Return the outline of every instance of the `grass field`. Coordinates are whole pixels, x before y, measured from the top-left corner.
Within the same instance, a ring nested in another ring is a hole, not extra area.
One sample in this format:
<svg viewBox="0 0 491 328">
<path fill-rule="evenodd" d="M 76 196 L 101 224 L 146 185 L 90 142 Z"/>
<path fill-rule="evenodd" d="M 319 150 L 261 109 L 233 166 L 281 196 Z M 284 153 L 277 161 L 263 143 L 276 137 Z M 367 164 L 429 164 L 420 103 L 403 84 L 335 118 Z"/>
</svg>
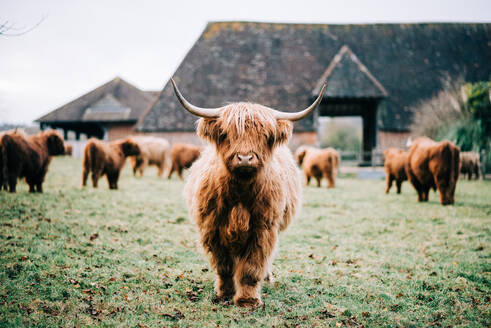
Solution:
<svg viewBox="0 0 491 328">
<path fill-rule="evenodd" d="M 147 170 L 145 178 L 133 178 L 127 165 L 119 182 L 120 190 L 110 192 L 104 179 L 97 190 L 80 188 L 81 160 L 57 157 L 52 163 L 42 194 L 29 194 L 24 183 L 20 183 L 17 194 L 0 193 L 0 326 L 78 327 L 82 326 L 175 327 L 421 327 L 436 326 L 489 327 L 491 323 L 490 299 L 491 293 L 491 183 L 487 181 L 458 181 L 455 206 L 441 207 L 437 194 L 431 193 L 429 203 L 418 205 L 414 191 L 406 181 L 401 195 L 383 193 L 384 181 L 362 181 L 350 178 L 339 178 L 336 189 L 304 187 L 302 212 L 281 238 L 274 266 L 275 283 L 262 286 L 264 306 L 254 311 L 212 302 L 214 274 L 198 245 L 197 229 L 189 218 L 182 197 L 183 183 L 175 178 L 171 181 L 155 178 L 156 169 Z"/>
</svg>

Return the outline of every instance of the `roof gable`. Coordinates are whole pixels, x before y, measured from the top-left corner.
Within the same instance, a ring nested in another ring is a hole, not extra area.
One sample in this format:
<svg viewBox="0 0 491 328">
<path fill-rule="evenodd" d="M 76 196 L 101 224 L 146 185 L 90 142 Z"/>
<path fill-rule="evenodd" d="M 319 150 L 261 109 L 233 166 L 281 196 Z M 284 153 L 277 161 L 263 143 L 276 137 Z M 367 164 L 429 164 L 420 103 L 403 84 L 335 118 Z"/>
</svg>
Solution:
<svg viewBox="0 0 491 328">
<path fill-rule="evenodd" d="M 377 79 L 369 72 L 365 65 L 362 64 L 358 58 L 347 45 L 343 45 L 338 53 L 336 54 L 326 70 L 322 75 L 313 93 L 316 96 L 325 82 L 327 86 L 324 97 L 333 98 L 383 98 L 387 96 L 387 92 Z"/>
<path fill-rule="evenodd" d="M 130 108 L 121 104 L 118 100 L 116 100 L 112 94 L 106 94 L 104 97 L 86 109 L 82 117 L 82 121 L 120 121 L 127 120 L 131 112 Z"/>
</svg>

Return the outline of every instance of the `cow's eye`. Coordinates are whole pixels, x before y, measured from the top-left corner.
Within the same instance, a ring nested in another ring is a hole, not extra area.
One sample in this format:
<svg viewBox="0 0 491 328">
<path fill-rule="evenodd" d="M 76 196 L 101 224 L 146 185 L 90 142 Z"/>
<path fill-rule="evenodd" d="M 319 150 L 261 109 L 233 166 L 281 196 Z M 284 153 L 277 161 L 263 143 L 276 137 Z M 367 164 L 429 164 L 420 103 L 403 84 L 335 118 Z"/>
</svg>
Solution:
<svg viewBox="0 0 491 328">
<path fill-rule="evenodd" d="M 222 133 L 220 134 L 219 134 L 218 138 L 218 142 L 221 143 L 226 140 L 227 136 L 227 134 L 226 133 Z"/>
<path fill-rule="evenodd" d="M 267 142 L 270 147 L 272 147 L 275 141 L 275 140 L 274 136 L 270 136 L 267 138 Z"/>
</svg>

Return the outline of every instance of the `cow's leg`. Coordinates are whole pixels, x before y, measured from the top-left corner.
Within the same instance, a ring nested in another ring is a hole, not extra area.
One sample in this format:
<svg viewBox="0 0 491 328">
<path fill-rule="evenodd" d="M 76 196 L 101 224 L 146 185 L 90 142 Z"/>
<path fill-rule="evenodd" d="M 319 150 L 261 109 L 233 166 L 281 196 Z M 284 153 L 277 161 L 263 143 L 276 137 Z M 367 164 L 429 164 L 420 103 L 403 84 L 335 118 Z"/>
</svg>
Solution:
<svg viewBox="0 0 491 328">
<path fill-rule="evenodd" d="M 83 169 L 82 176 L 82 186 L 85 187 L 87 183 L 87 180 L 89 172 L 88 170 Z"/>
<path fill-rule="evenodd" d="M 234 279 L 236 291 L 234 298 L 234 303 L 239 306 L 243 306 L 254 307 L 262 304 L 260 293 L 261 282 L 266 275 L 270 259 L 273 254 L 277 239 L 277 232 L 272 229 L 266 229 L 256 232 L 251 241 L 246 252 L 241 257 L 237 259 L 237 266 L 234 273 Z"/>
<path fill-rule="evenodd" d="M 216 301 L 224 301 L 231 300 L 235 293 L 235 288 L 233 278 L 233 271 L 234 265 L 233 260 L 228 253 L 227 255 L 223 249 L 221 252 L 215 253 L 213 255 L 212 263 L 216 264 L 215 265 L 217 274 L 217 278 L 215 284 Z"/>
<path fill-rule="evenodd" d="M 36 184 L 36 191 L 40 193 L 44 192 L 43 191 L 42 186 L 42 182 L 40 182 Z"/>
<path fill-rule="evenodd" d="M 422 202 L 423 200 L 423 188 L 422 186 L 415 176 L 409 170 L 408 175 L 408 179 L 416 190 L 418 194 L 418 202 Z"/>
<path fill-rule="evenodd" d="M 9 192 L 11 193 L 15 193 L 16 191 L 17 176 L 13 175 L 9 175 L 8 178 L 9 188 Z"/>
<path fill-rule="evenodd" d="M 324 174 L 326 179 L 328 183 L 328 188 L 334 188 L 335 186 L 335 181 L 333 176 L 333 172 L 331 171 L 329 172 L 327 172 Z"/>
<path fill-rule="evenodd" d="M 423 189 L 422 193 L 423 197 L 423 201 L 427 202 L 429 199 L 429 194 L 430 188 L 429 186 L 425 186 Z"/>
<path fill-rule="evenodd" d="M 107 174 L 107 178 L 110 190 L 111 189 L 118 189 L 117 183 L 119 178 L 119 171 L 117 172 L 113 172 L 109 174 Z"/>
<path fill-rule="evenodd" d="M 143 177 L 144 173 L 144 171 L 146 167 L 148 164 L 148 159 L 144 158 L 142 161 L 140 166 L 139 167 L 139 171 L 138 169 L 140 177 Z"/>
<path fill-rule="evenodd" d="M 315 176 L 317 183 L 317 187 L 321 187 L 321 182 L 322 176 Z"/>
<path fill-rule="evenodd" d="M 178 172 L 178 176 L 181 181 L 183 181 L 182 170 L 183 172 L 183 167 L 178 167 L 177 174 Z"/>
<path fill-rule="evenodd" d="M 218 231 L 214 231 L 202 236 L 204 240 L 208 240 L 203 245 L 205 249 L 207 249 L 210 255 L 210 260 L 212 267 L 216 270 L 217 276 L 215 283 L 215 288 L 216 297 L 215 301 L 219 302 L 232 299 L 235 293 L 235 288 L 233 280 L 234 262 L 226 247 L 219 243 Z"/>
<path fill-rule="evenodd" d="M 397 194 L 400 194 L 401 192 L 401 188 L 403 180 L 402 179 L 398 179 L 397 181 L 396 179 Z"/>
<path fill-rule="evenodd" d="M 310 184 L 311 176 L 307 174 L 305 174 L 306 184 L 307 185 L 309 185 Z"/>
<path fill-rule="evenodd" d="M 170 179 L 171 179 L 172 173 L 173 173 L 175 169 L 174 164 L 172 164 L 169 169 L 169 170 L 167 178 Z"/>
<path fill-rule="evenodd" d="M 389 193 L 391 187 L 393 182 L 393 175 L 392 175 L 388 173 L 386 175 L 386 187 L 385 192 L 388 193 Z"/>
<path fill-rule="evenodd" d="M 92 171 L 92 175 L 91 176 L 93 187 L 96 188 L 98 187 L 98 181 L 100 177 L 101 173 L 97 171 Z"/>
<path fill-rule="evenodd" d="M 159 178 L 162 177 L 164 170 L 165 166 L 165 162 L 163 161 L 157 165 L 158 171 L 157 170 L 157 175 Z"/>
<path fill-rule="evenodd" d="M 440 203 L 443 205 L 449 205 L 454 203 L 454 199 L 453 194 L 455 186 L 454 185 L 453 189 L 445 179 L 439 179 L 437 182 L 437 188 L 440 194 Z"/>
</svg>

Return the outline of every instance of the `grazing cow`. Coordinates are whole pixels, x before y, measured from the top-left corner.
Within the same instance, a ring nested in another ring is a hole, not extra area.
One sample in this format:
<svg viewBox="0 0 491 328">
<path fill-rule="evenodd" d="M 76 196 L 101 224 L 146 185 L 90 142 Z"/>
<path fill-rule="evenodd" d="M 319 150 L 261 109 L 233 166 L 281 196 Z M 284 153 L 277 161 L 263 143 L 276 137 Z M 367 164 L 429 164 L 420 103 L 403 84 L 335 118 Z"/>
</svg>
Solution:
<svg viewBox="0 0 491 328">
<path fill-rule="evenodd" d="M 338 152 L 332 148 L 319 149 L 307 146 L 301 146 L 296 150 L 295 155 L 297 162 L 303 169 L 307 185 L 309 185 L 311 177 L 314 177 L 317 181 L 317 186 L 321 187 L 321 181 L 324 176 L 328 183 L 328 188 L 334 188 L 340 160 Z"/>
<path fill-rule="evenodd" d="M 170 166 L 170 145 L 167 139 L 150 136 L 131 136 L 132 140 L 137 143 L 140 148 L 141 152 L 139 155 L 133 156 L 130 157 L 134 176 L 138 172 L 140 176 L 143 176 L 144 170 L 147 165 L 155 165 L 158 169 L 157 173 L 158 177 L 161 177 L 166 167 Z"/>
<path fill-rule="evenodd" d="M 15 192 L 16 188 L 17 180 L 24 177 L 29 187 L 29 192 L 42 192 L 42 185 L 50 163 L 53 156 L 64 154 L 64 144 L 63 139 L 59 134 L 52 130 L 48 131 L 43 131 L 36 135 L 28 137 L 20 133 L 15 132 L 7 133 L 2 136 L 0 141 L 2 154 L 2 167 L 3 171 L 2 178 L 5 190 L 8 183 L 9 192 Z"/>
<path fill-rule="evenodd" d="M 392 185 L 393 181 L 396 181 L 397 191 L 398 195 L 401 191 L 401 187 L 403 181 L 407 180 L 407 175 L 405 169 L 406 164 L 408 156 L 408 153 L 398 148 L 387 148 L 384 153 L 385 157 L 385 161 L 384 166 L 386 174 L 386 185 L 385 192 L 388 193 Z"/>
<path fill-rule="evenodd" d="M 168 179 L 170 179 L 173 172 L 177 172 L 180 179 L 183 180 L 182 173 L 183 169 L 187 169 L 199 158 L 202 148 L 193 145 L 181 143 L 177 143 L 172 146 L 171 161 L 171 166 L 168 175 Z"/>
<path fill-rule="evenodd" d="M 418 201 L 428 201 L 428 191 L 432 188 L 439 191 L 441 204 L 446 205 L 453 204 L 456 185 L 459 175 L 459 156 L 460 152 L 459 148 L 449 141 L 436 142 L 426 137 L 415 139 L 410 149 L 406 166 L 406 171 L 409 180 L 418 193 Z"/>
<path fill-rule="evenodd" d="M 467 173 L 468 177 L 468 181 L 472 179 L 472 175 L 474 174 L 476 175 L 476 179 L 479 179 L 480 175 L 480 165 L 479 154 L 476 152 L 461 152 L 460 155 L 460 160 L 461 166 L 460 173 L 464 174 L 464 177 Z"/>
<path fill-rule="evenodd" d="M 140 147 L 130 138 L 115 141 L 107 143 L 103 141 L 94 138 L 90 138 L 84 148 L 82 168 L 82 186 L 86 186 L 88 175 L 91 172 L 92 183 L 94 188 L 97 188 L 98 180 L 102 175 L 106 175 L 110 189 L 118 189 L 117 183 L 119 178 L 120 172 L 128 156 L 134 156 L 140 154 Z"/>
<path fill-rule="evenodd" d="M 68 156 L 72 156 L 73 150 L 73 146 L 71 144 L 65 143 L 65 150 L 64 154 Z"/>
<path fill-rule="evenodd" d="M 233 103 L 220 108 L 200 108 L 191 104 L 183 98 L 173 80 L 171 80 L 176 94 L 183 107 L 191 113 L 202 117 L 198 122 L 197 132 L 200 137 L 211 144 L 203 152 L 198 160 L 192 165 L 185 192 L 190 213 L 197 223 L 201 236 L 201 244 L 210 257 L 210 261 L 217 274 L 215 288 L 217 300 L 227 300 L 233 298 L 235 305 L 252 307 L 261 305 L 260 287 L 263 279 L 272 279 L 271 268 L 274 252 L 277 246 L 278 234 L 289 225 L 300 205 L 301 187 L 299 176 L 293 157 L 286 144 L 292 133 L 292 121 L 300 120 L 310 114 L 320 103 L 324 89 L 314 103 L 302 112 L 296 113 L 283 113 L 258 104 L 246 103 Z"/>
</svg>

